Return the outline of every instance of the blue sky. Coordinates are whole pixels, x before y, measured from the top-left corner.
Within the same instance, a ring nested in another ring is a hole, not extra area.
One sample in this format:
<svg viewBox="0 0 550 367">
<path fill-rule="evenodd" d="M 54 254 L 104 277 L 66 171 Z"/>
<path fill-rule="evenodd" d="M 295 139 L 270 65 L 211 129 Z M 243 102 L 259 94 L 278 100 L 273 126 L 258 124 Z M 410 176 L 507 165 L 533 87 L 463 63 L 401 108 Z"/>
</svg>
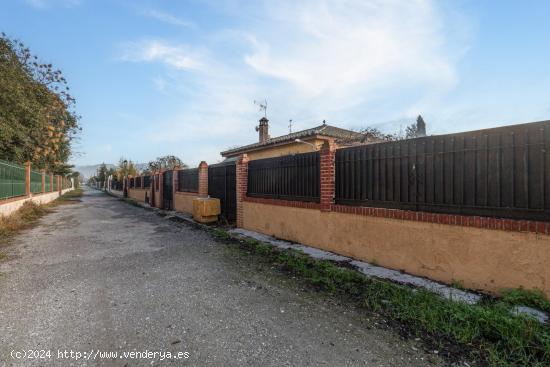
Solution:
<svg viewBox="0 0 550 367">
<path fill-rule="evenodd" d="M 141 163 L 161 155 L 175 154 L 192 166 L 203 160 L 213 163 L 220 160 L 219 152 L 227 148 L 257 141 L 254 127 L 261 115 L 253 101 L 267 99 L 271 136 L 288 133 L 288 120 L 293 119 L 294 130 L 317 126 L 324 118 L 328 123 L 349 128 L 374 126 L 390 133 L 403 128 L 420 113 L 426 120 L 429 134 L 455 132 L 522 122 L 550 119 L 550 2 L 546 1 L 312 0 L 265 0 L 249 1 L 227 0 L 152 1 L 62 0 L 4 0 L 0 17 L 0 30 L 23 41 L 42 59 L 62 69 L 76 98 L 83 129 L 73 164 L 116 162 L 121 155 Z"/>
</svg>

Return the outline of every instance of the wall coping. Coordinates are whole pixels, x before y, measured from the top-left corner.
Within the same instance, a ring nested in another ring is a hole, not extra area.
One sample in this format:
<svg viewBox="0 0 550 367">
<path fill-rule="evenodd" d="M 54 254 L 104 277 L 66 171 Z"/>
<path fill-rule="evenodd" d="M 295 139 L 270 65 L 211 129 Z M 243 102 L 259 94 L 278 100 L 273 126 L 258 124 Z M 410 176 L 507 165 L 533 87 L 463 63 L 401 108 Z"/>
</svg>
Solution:
<svg viewBox="0 0 550 367">
<path fill-rule="evenodd" d="M 16 201 L 18 201 L 30 198 L 32 196 L 28 195 L 18 195 L 20 196 L 16 196 L 8 198 L 0 199 L 0 205 L 6 204 L 9 203 Z M 35 194 L 34 196 L 36 196 Z"/>
<path fill-rule="evenodd" d="M 38 193 L 33 193 L 31 197 L 36 197 L 44 195 L 58 192 L 58 190 L 53 190 L 55 191 L 50 191 Z"/>
</svg>

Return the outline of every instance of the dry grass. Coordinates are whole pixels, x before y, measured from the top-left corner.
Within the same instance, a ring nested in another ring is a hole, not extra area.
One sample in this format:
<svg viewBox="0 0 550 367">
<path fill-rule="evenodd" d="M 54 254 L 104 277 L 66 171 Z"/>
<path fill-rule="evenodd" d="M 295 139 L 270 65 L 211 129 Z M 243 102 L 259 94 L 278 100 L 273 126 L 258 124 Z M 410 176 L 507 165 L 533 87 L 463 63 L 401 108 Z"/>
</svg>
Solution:
<svg viewBox="0 0 550 367">
<path fill-rule="evenodd" d="M 20 231 L 33 226 L 37 221 L 39 219 L 51 211 L 52 208 L 58 205 L 62 204 L 78 202 L 78 198 L 82 195 L 82 190 L 78 189 L 67 193 L 52 202 L 45 205 L 39 205 L 29 201 L 24 203 L 21 208 L 9 216 L 0 216 L 0 246 L 5 245 L 10 238 Z M 0 260 L 2 257 L 0 254 Z"/>
<path fill-rule="evenodd" d="M 41 217 L 47 213 L 48 209 L 43 206 L 38 205 L 32 202 L 28 201 L 18 210 L 9 216 L 4 216 L 0 217 L 0 244 L 1 244 L 19 231 L 29 227 Z"/>
</svg>

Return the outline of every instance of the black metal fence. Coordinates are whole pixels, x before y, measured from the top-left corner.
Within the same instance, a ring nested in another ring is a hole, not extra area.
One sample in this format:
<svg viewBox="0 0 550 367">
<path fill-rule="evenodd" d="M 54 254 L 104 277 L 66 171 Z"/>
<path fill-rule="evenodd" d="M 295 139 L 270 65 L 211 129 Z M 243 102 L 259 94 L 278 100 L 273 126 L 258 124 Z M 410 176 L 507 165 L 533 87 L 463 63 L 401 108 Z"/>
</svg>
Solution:
<svg viewBox="0 0 550 367">
<path fill-rule="evenodd" d="M 111 182 L 111 190 L 115 190 L 122 191 L 122 182 L 118 181 L 115 179 L 114 178 Z"/>
<path fill-rule="evenodd" d="M 135 178 L 135 182 L 134 183 L 136 188 L 141 188 L 142 182 L 142 177 L 140 176 Z"/>
<path fill-rule="evenodd" d="M 151 176 L 143 176 L 143 187 L 146 188 L 150 188 L 151 182 Z"/>
<path fill-rule="evenodd" d="M 163 209 L 172 210 L 173 208 L 173 170 L 168 170 L 164 172 L 163 173 Z"/>
<path fill-rule="evenodd" d="M 460 214 L 542 220 L 550 220 L 550 121 L 545 121 L 462 133 L 420 138 L 340 149 L 336 153 L 336 202 L 341 204 L 373 206 Z"/>
<path fill-rule="evenodd" d="M 248 196 L 255 197 L 289 200 L 319 202 L 320 194 L 320 160 L 318 152 L 314 152 L 250 161 L 248 165 Z"/>
<path fill-rule="evenodd" d="M 198 192 L 199 184 L 199 171 L 197 167 L 193 169 L 186 169 L 178 171 L 178 186 L 177 190 L 181 192 Z"/>
<path fill-rule="evenodd" d="M 221 215 L 230 222 L 236 220 L 236 166 L 234 161 L 232 162 L 227 162 L 211 165 L 208 168 L 208 195 L 212 197 L 220 199 L 221 211 Z"/>
</svg>

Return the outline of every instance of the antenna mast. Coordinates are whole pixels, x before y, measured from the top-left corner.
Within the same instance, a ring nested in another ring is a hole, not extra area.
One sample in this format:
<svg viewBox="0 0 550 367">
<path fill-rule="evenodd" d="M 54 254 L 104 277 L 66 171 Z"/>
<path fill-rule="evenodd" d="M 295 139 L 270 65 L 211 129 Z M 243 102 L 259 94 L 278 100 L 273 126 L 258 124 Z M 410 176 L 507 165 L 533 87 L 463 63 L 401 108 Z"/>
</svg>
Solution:
<svg viewBox="0 0 550 367">
<path fill-rule="evenodd" d="M 254 100 L 254 104 L 259 106 L 260 107 L 260 111 L 263 111 L 264 113 L 264 117 L 268 118 L 267 117 L 267 101 L 265 98 L 264 101 L 258 101 Z"/>
</svg>

